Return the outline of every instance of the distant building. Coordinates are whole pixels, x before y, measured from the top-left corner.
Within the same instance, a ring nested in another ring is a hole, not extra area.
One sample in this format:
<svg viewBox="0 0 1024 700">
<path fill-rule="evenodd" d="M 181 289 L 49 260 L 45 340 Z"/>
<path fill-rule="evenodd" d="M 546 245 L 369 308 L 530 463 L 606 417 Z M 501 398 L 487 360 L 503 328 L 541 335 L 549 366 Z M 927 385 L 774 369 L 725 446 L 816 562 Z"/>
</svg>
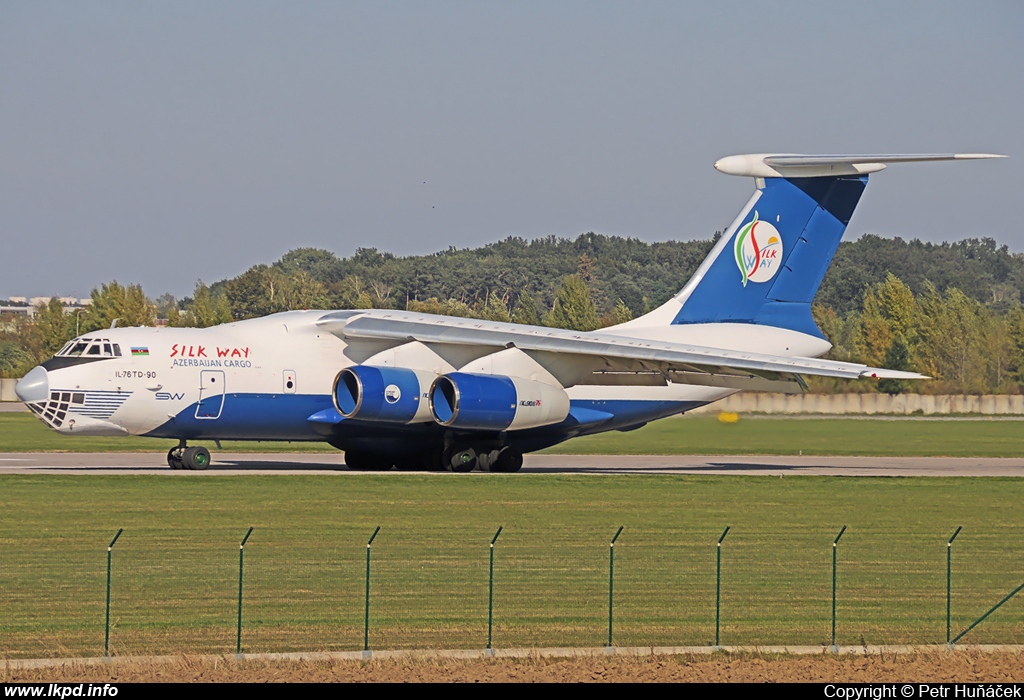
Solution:
<svg viewBox="0 0 1024 700">
<path fill-rule="evenodd" d="M 7 304 L 0 304 L 0 315 L 19 315 L 34 318 L 39 305 L 48 305 L 52 297 L 35 297 L 29 298 L 21 296 L 13 296 L 7 300 Z M 58 297 L 63 306 L 64 314 L 72 314 L 90 306 L 92 302 L 92 298 Z"/>
</svg>

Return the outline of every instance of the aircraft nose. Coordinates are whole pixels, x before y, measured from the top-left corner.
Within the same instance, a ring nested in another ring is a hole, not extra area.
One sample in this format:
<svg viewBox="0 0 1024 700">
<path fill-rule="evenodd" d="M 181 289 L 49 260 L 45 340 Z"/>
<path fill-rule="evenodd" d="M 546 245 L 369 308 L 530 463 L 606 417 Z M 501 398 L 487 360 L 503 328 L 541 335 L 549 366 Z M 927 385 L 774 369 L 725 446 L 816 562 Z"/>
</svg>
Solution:
<svg viewBox="0 0 1024 700">
<path fill-rule="evenodd" d="M 37 366 L 22 378 L 15 386 L 15 391 L 18 397 L 24 402 L 28 403 L 48 400 L 49 394 L 49 386 L 47 370 L 41 366 Z"/>
</svg>

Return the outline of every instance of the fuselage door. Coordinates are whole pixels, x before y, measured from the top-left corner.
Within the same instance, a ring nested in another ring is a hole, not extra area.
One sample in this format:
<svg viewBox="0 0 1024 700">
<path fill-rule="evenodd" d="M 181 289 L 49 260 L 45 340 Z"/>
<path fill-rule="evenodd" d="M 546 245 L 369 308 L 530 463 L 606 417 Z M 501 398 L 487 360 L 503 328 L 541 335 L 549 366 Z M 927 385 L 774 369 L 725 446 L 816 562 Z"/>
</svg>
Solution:
<svg viewBox="0 0 1024 700">
<path fill-rule="evenodd" d="M 214 420 L 220 417 L 223 407 L 225 395 L 225 373 L 220 370 L 202 370 L 200 374 L 200 394 L 195 416 L 196 419 L 203 419 Z"/>
</svg>

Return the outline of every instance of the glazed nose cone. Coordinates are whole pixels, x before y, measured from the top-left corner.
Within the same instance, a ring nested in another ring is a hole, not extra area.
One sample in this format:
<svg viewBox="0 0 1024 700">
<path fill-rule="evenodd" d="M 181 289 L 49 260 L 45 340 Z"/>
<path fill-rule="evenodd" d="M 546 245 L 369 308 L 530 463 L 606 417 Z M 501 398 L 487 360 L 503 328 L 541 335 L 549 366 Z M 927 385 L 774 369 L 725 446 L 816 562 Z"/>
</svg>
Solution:
<svg viewBox="0 0 1024 700">
<path fill-rule="evenodd" d="M 41 366 L 37 366 L 28 373 L 16 384 L 15 391 L 18 397 L 24 402 L 28 403 L 48 400 L 49 394 L 48 371 Z"/>
</svg>

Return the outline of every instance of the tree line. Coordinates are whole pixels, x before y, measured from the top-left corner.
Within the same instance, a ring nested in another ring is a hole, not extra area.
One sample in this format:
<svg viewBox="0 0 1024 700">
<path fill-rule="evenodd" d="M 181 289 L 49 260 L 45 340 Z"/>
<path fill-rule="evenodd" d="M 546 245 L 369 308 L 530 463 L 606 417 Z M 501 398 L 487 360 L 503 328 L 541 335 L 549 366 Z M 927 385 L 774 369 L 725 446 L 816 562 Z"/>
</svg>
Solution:
<svg viewBox="0 0 1024 700">
<path fill-rule="evenodd" d="M 257 264 L 239 276 L 207 285 L 198 281 L 192 296 L 179 300 L 167 294 L 151 301 L 138 285 L 105 284 L 92 292 L 92 306 L 68 315 L 56 298 L 38 309 L 35 319 L 9 318 L 0 322 L 0 374 L 18 377 L 76 335 L 108 326 L 117 317 L 122 325 L 208 326 L 294 309 L 391 308 L 591 331 L 639 316 L 674 296 L 719 238 L 685 242 L 646 243 L 636 239 L 587 233 L 573 239 L 550 237 L 528 241 L 513 237 L 475 249 L 450 249 L 430 255 L 398 256 L 367 247 L 344 259 L 322 249 L 298 248 L 272 264 Z M 913 385 L 913 391 L 1018 393 L 1024 383 L 1024 258 L 987 238 L 935 244 L 869 235 L 841 244 L 812 307 L 819 326 L 833 345 L 830 358 L 922 372 L 937 380 Z M 817 379 L 810 384 L 816 390 L 905 391 L 911 386 L 902 382 L 838 383 Z"/>
</svg>

